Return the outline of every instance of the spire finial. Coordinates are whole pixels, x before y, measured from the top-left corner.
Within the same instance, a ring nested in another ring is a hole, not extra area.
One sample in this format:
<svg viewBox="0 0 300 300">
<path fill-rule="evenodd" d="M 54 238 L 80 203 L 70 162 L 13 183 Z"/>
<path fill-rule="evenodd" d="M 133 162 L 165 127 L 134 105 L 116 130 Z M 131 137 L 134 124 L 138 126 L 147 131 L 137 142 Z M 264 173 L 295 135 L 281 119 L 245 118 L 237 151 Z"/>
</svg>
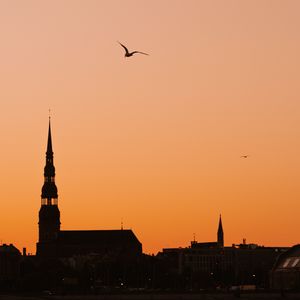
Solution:
<svg viewBox="0 0 300 300">
<path fill-rule="evenodd" d="M 49 122 L 51 119 L 51 109 L 49 107 L 48 111 L 49 115 Z"/>
<path fill-rule="evenodd" d="M 121 230 L 123 230 L 123 217 L 121 220 Z"/>
</svg>

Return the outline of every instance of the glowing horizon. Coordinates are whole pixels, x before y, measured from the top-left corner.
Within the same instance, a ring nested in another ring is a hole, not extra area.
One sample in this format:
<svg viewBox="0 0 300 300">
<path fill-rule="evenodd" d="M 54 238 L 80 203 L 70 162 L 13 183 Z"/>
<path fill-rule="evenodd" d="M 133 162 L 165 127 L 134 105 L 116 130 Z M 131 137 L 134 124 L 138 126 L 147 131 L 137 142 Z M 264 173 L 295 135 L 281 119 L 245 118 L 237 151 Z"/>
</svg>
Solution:
<svg viewBox="0 0 300 300">
<path fill-rule="evenodd" d="M 2 141 L 1 157 L 2 209 L 0 240 L 4 243 L 12 243 L 20 249 L 27 247 L 29 252 L 34 253 L 38 235 L 38 216 L 47 138 L 48 110 L 50 106 L 54 160 L 62 229 L 119 229 L 124 222 L 124 228 L 132 228 L 141 243 L 145 253 L 155 253 L 163 248 L 188 246 L 194 235 L 199 242 L 216 240 L 219 214 L 222 214 L 225 245 L 242 242 L 243 237 L 249 242 L 269 246 L 289 246 L 299 243 L 297 232 L 300 223 L 297 213 L 299 207 L 300 133 L 299 71 L 300 67 L 299 2 L 293 0 L 283 1 L 200 1 L 196 0 L 130 1 L 65 0 L 61 1 L 15 0 L 0 2 L 0 10 L 2 45 L 0 51 L 0 95 L 3 113 L 0 122 Z M 118 40 L 132 50 L 138 50 L 150 54 L 124 58 L 124 52 Z M 250 155 L 246 160 L 241 155 Z"/>
</svg>

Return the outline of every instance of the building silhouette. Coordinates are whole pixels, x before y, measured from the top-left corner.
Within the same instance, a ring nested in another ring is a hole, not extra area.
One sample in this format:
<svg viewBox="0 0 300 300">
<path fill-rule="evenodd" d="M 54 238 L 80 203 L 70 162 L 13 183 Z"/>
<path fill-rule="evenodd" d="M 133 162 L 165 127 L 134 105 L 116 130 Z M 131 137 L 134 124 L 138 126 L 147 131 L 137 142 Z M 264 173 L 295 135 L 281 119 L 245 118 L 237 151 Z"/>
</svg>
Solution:
<svg viewBox="0 0 300 300">
<path fill-rule="evenodd" d="M 230 246 L 225 246 L 224 232 L 221 214 L 219 218 L 215 240 L 206 242 L 198 242 L 194 239 L 189 246 L 176 248 L 165 248 L 155 256 L 146 255 L 142 253 L 142 246 L 132 230 L 121 229 L 117 230 L 61 230 L 61 218 L 58 202 L 58 191 L 55 181 L 55 172 L 50 119 L 49 121 L 44 178 L 41 194 L 41 203 L 38 226 L 39 231 L 36 256 L 27 256 L 25 250 L 22 258 L 19 252 L 11 246 L 4 245 L 0 250 L 0 290 L 10 282 L 12 287 L 18 281 L 18 289 L 26 291 L 46 290 L 51 289 L 65 293 L 82 292 L 86 293 L 105 292 L 107 287 L 116 287 L 121 288 L 130 287 L 150 289 L 162 289 L 194 291 L 205 289 L 228 288 L 232 286 L 254 286 L 268 288 L 271 280 L 271 287 L 277 289 L 281 288 L 286 289 L 299 288 L 300 268 L 300 249 L 298 245 L 286 252 L 287 247 L 266 247 L 253 244 L 247 244 L 244 238 L 243 243 Z"/>
<path fill-rule="evenodd" d="M 117 230 L 60 230 L 60 213 L 58 205 L 58 193 L 55 181 L 55 169 L 54 165 L 50 118 L 49 121 L 48 135 L 46 157 L 46 164 L 44 168 L 44 183 L 42 188 L 41 201 L 41 206 L 39 212 L 39 239 L 37 245 L 37 256 L 41 258 L 59 258 L 83 255 L 96 254 L 102 256 L 106 255 L 118 259 L 128 259 L 137 257 L 142 254 L 142 245 L 134 234 L 132 230 L 127 230 L 123 229 Z"/>
<path fill-rule="evenodd" d="M 39 241 L 37 245 L 37 255 L 42 256 L 56 256 L 57 254 L 56 243 L 60 229 L 60 212 L 58 206 L 58 197 L 57 188 L 55 182 L 55 169 L 53 159 L 52 141 L 50 119 L 49 121 L 48 138 L 46 156 L 46 164 L 44 168 L 44 183 L 42 188 L 41 201 L 41 205 L 39 213 Z"/>
<path fill-rule="evenodd" d="M 13 245 L 12 244 L 6 245 L 8 244 L 2 244 L 0 247 L 0 289 L 7 288 L 8 288 L 13 285 L 14 282 L 19 278 L 20 274 L 20 268 L 21 254 L 19 250 Z"/>
<path fill-rule="evenodd" d="M 270 280 L 271 288 L 284 291 L 285 290 L 300 290 L 300 244 L 295 245 L 279 256 L 274 266 L 270 275 Z"/>
<path fill-rule="evenodd" d="M 269 274 L 275 262 L 279 255 L 287 250 L 287 247 L 266 247 L 255 244 L 247 244 L 244 238 L 243 243 L 230 246 L 224 246 L 224 234 L 221 217 L 220 215 L 217 233 L 217 241 L 213 242 L 202 242 L 192 241 L 189 247 L 169 248 L 165 248 L 157 255 L 165 264 L 170 273 L 179 278 L 184 286 L 194 289 L 238 285 L 250 285 L 264 287 L 269 287 Z"/>
<path fill-rule="evenodd" d="M 222 223 L 222 218 L 220 214 L 219 219 L 217 234 L 217 241 L 211 242 L 199 242 L 195 241 L 195 240 L 191 242 L 191 248 L 217 248 L 215 249 L 223 248 L 224 246 L 224 233 Z"/>
</svg>

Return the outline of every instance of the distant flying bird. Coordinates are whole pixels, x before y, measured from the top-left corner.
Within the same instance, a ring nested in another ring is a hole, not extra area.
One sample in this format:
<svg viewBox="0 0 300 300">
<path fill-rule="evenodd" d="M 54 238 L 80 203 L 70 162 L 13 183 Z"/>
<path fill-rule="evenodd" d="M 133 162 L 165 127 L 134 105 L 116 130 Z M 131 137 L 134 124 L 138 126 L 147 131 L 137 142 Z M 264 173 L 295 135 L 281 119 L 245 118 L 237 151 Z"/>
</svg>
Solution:
<svg viewBox="0 0 300 300">
<path fill-rule="evenodd" d="M 143 52 L 137 51 L 129 52 L 129 51 L 126 46 L 125 46 L 119 42 L 118 43 L 124 48 L 125 52 L 125 57 L 131 57 L 132 55 L 137 53 L 145 55 L 150 55 L 148 54 Z"/>
<path fill-rule="evenodd" d="M 244 155 L 240 156 L 240 158 L 248 158 L 250 156 L 248 155 Z"/>
</svg>

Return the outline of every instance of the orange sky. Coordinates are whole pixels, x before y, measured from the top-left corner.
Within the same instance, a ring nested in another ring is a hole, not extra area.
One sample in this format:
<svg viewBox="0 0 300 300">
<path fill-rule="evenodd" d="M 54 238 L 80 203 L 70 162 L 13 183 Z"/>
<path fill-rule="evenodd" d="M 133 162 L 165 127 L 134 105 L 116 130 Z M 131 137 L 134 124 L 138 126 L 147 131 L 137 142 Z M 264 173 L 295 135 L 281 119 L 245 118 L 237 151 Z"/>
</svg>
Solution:
<svg viewBox="0 0 300 300">
<path fill-rule="evenodd" d="M 151 1 L 131 0 L 53 0 L 49 1 L 29 0 L 0 0 L 0 86 L 1 116 L 0 120 L 1 150 L 0 163 L 1 199 L 0 238 L 2 242 L 13 243 L 20 248 L 26 246 L 34 254 L 37 237 L 37 226 L 47 138 L 48 107 L 52 109 L 52 132 L 62 229 L 119 229 L 122 219 L 126 228 L 132 228 L 142 243 L 145 253 L 155 253 L 164 247 L 187 246 L 195 233 L 197 241 L 215 241 L 218 217 L 222 212 L 226 246 L 240 242 L 244 237 L 249 242 L 267 245 L 292 245 L 299 242 L 300 176 L 300 83 L 300 35 L 300 1 L 252 0 L 247 1 L 215 0 L 155 0 Z M 148 52 L 150 56 L 138 55 L 128 59 L 123 58 L 123 50 L 117 43 L 118 39 L 131 49 Z M 240 159 L 242 154 L 250 154 L 249 159 Z"/>
</svg>

